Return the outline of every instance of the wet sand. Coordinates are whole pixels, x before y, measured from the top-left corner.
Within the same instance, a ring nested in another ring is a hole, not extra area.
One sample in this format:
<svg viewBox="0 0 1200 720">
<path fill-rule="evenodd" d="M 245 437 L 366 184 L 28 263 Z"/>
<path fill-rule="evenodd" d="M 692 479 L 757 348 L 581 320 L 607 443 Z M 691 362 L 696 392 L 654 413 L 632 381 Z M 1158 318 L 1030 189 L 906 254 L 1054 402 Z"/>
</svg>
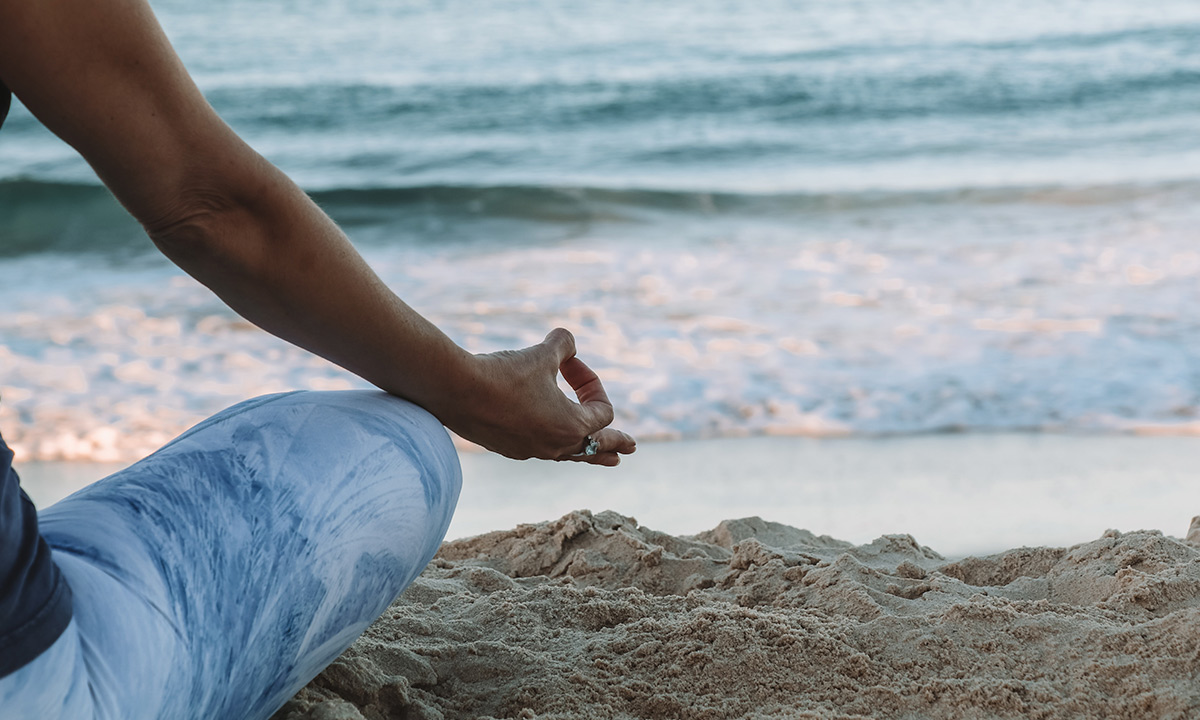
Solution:
<svg viewBox="0 0 1200 720">
<path fill-rule="evenodd" d="M 481 452 L 462 452 L 464 489 L 448 538 L 460 538 L 559 516 L 584 506 L 617 508 L 649 526 L 676 535 L 696 533 L 731 517 L 760 516 L 860 544 L 886 533 L 910 533 L 949 557 L 995 552 L 1020 545 L 1069 545 L 1095 538 L 1108 529 L 1176 528 L 1200 508 L 1200 487 L 1196 483 L 1195 459 L 1200 456 L 1200 438 L 1031 434 L 968 434 L 883 438 L 833 438 L 767 437 L 640 444 L 638 452 L 616 470 L 539 462 L 516 462 Z M 19 463 L 24 488 L 41 507 L 123 466 L 117 464 Z"/>
</svg>

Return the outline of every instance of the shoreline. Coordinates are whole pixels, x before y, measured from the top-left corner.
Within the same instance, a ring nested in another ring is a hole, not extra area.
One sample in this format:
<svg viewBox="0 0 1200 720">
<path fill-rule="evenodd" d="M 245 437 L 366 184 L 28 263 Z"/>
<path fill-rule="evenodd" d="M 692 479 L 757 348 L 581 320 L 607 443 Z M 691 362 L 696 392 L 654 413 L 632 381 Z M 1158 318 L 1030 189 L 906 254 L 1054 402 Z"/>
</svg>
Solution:
<svg viewBox="0 0 1200 720">
<path fill-rule="evenodd" d="M 1200 449 L 1200 438 L 1168 436 L 1093 436 L 1038 434 L 965 434 L 866 438 L 761 437 L 644 443 L 615 470 L 561 463 L 513 461 L 488 453 L 460 452 L 465 487 L 447 537 L 450 541 L 561 515 L 583 507 L 615 507 L 652 527 L 678 535 L 697 533 L 730 517 L 760 516 L 861 544 L 887 533 L 909 533 L 950 557 L 993 552 L 1024 545 L 1068 546 L 1095 537 L 1112 527 L 1123 531 L 1178 528 L 1200 509 L 1200 491 L 1194 490 L 1194 459 Z M 17 464 L 24 486 L 37 505 L 44 506 L 120 468 L 122 464 L 34 462 Z"/>
</svg>

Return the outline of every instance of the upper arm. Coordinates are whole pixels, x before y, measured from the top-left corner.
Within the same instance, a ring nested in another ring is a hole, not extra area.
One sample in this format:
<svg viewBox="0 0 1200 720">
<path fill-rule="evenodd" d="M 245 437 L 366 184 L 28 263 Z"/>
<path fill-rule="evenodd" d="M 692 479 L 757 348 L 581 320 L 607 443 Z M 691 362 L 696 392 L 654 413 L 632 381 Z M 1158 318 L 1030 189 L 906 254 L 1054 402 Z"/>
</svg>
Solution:
<svg viewBox="0 0 1200 720">
<path fill-rule="evenodd" d="M 215 114 L 189 76 L 144 0 L 0 0 L 0 77 L 44 125 L 80 152 L 128 210 L 148 228 L 173 221 L 186 207 L 188 194 L 203 194 L 213 178 L 235 179 L 252 168 L 254 155 Z"/>
</svg>

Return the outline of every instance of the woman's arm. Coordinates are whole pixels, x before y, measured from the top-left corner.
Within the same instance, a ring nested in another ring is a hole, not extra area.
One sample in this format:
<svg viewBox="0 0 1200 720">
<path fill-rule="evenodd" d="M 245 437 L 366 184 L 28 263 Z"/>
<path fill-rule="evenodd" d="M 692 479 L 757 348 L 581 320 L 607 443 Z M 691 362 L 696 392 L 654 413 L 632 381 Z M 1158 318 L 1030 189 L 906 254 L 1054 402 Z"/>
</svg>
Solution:
<svg viewBox="0 0 1200 720">
<path fill-rule="evenodd" d="M 634 439 L 609 427 L 614 412 L 597 377 L 576 357 L 573 339 L 564 329 L 552 332 L 543 343 L 524 350 L 477 356 L 464 351 L 392 293 L 369 268 L 333 222 L 281 172 L 247 146 L 213 111 L 191 80 L 144 0 L 41 0 L 29 3 L 0 0 L 0 77 L 46 126 L 76 148 L 166 255 L 256 325 L 339 364 L 384 389 L 422 405 L 461 436 L 510 457 L 566 458 L 579 451 L 589 433 L 600 441 L 601 452 L 588 461 L 615 466 L 619 453 L 633 452 Z M 557 389 L 556 375 L 560 369 L 581 399 L 574 404 Z"/>
</svg>

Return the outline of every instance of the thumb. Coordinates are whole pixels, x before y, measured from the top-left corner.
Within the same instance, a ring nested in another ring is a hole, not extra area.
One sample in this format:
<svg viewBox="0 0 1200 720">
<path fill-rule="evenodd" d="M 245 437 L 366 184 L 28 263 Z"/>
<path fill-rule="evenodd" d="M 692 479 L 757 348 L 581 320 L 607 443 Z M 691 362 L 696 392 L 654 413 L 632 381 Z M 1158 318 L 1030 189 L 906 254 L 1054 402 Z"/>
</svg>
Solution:
<svg viewBox="0 0 1200 720">
<path fill-rule="evenodd" d="M 550 331 L 542 342 L 552 353 L 555 367 L 561 366 L 566 361 L 576 355 L 576 348 L 575 339 L 572 333 L 566 329 L 559 327 Z"/>
</svg>

